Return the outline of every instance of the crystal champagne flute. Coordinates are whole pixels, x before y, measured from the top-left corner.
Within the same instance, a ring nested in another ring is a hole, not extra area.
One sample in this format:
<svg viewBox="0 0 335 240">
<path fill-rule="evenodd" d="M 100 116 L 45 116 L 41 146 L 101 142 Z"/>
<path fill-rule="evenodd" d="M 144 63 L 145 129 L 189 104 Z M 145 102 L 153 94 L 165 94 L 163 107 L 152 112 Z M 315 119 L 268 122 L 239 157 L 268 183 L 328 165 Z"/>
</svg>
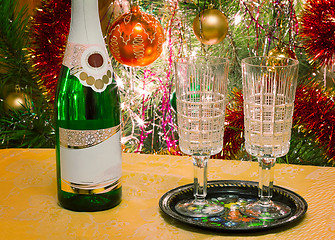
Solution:
<svg viewBox="0 0 335 240">
<path fill-rule="evenodd" d="M 207 163 L 210 156 L 218 153 L 222 150 L 223 144 L 223 139 L 226 101 L 228 66 L 229 62 L 228 59 L 220 57 L 198 56 L 190 58 L 180 58 L 175 61 L 175 69 L 176 89 L 179 144 L 181 151 L 192 156 L 194 168 L 194 199 L 189 199 L 179 202 L 176 206 L 176 211 L 184 215 L 192 217 L 203 217 L 212 216 L 221 213 L 225 208 L 221 205 L 206 199 L 207 191 Z"/>
<path fill-rule="evenodd" d="M 286 58 L 266 57 L 250 57 L 242 60 L 242 72 L 244 107 L 244 122 L 245 144 L 246 151 L 253 156 L 258 157 L 259 167 L 259 200 L 249 204 L 240 210 L 250 216 L 262 219 L 276 219 L 288 216 L 291 211 L 289 206 L 279 202 L 275 202 L 271 200 L 273 192 L 273 168 L 277 157 L 285 156 L 289 150 L 291 136 L 292 120 L 299 64 L 298 60 Z"/>
</svg>

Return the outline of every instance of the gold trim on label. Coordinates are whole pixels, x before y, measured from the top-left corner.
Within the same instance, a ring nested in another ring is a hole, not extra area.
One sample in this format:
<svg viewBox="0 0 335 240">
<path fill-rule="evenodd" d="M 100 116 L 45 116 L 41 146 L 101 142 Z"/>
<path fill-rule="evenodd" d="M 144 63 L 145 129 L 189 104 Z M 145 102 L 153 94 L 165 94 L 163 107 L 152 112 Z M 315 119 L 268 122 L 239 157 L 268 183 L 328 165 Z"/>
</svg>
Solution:
<svg viewBox="0 0 335 240">
<path fill-rule="evenodd" d="M 89 195 L 96 194 L 100 194 L 112 191 L 117 189 L 121 187 L 121 183 L 120 179 L 111 182 L 99 184 L 77 184 L 69 182 L 63 179 L 61 181 L 61 190 L 67 192 L 72 193 Z"/>
<path fill-rule="evenodd" d="M 105 141 L 117 133 L 120 129 L 120 125 L 114 127 L 105 129 L 93 130 L 73 130 L 69 129 L 59 128 L 59 131 L 60 145 L 67 148 L 78 149 L 82 149 L 94 146 L 100 143 Z"/>
</svg>

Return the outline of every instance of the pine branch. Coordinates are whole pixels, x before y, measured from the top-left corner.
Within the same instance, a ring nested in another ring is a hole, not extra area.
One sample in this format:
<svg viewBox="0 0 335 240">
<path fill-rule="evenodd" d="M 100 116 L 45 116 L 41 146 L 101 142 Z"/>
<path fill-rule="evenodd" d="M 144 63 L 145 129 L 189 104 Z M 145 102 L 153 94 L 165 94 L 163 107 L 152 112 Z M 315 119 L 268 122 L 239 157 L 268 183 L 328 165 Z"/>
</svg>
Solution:
<svg viewBox="0 0 335 240">
<path fill-rule="evenodd" d="M 34 104 L 32 102 L 32 109 L 26 108 L 23 110 L 16 111 L 12 111 L 7 115 L 0 118 L 0 148 L 32 148 L 30 147 L 39 148 L 53 148 L 55 145 L 55 141 L 54 124 L 52 118 L 52 112 L 43 104 L 46 104 L 44 100 L 42 99 Z"/>
<path fill-rule="evenodd" d="M 55 143 L 54 131 L 52 121 L 52 113 L 43 97 L 41 92 L 37 84 L 38 76 L 33 74 L 31 70 L 32 66 L 31 62 L 29 61 L 27 49 L 29 41 L 27 26 L 29 18 L 26 5 L 18 11 L 18 0 L 0 0 L 0 95 L 0 148 L 17 147 L 53 147 Z M 31 107 L 24 106 L 25 110 L 18 110 L 12 109 L 7 112 L 4 109 L 6 97 L 10 92 L 14 92 L 14 86 L 18 84 L 20 89 L 31 97 Z"/>
<path fill-rule="evenodd" d="M 34 94 L 40 93 L 33 76 L 29 71 L 30 67 L 26 49 L 28 41 L 27 26 L 29 18 L 27 15 L 27 6 L 25 6 L 19 10 L 17 8 L 18 4 L 18 0 L 9 1 L 5 0 L 0 0 L 1 9 L 0 10 L 0 67 L 1 71 L 0 80 L 0 90 L 6 87 L 4 86 L 13 88 L 17 83 L 22 87 L 29 87 Z M 3 91 L 0 91 L 0 98 L 4 98 Z"/>
</svg>

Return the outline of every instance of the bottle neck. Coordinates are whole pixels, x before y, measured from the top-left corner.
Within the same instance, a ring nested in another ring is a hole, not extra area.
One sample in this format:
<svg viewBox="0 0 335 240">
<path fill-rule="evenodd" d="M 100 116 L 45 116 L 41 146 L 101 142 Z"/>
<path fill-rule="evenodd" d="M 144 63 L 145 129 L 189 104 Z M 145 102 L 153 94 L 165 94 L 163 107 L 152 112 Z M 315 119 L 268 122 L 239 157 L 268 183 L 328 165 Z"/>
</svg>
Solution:
<svg viewBox="0 0 335 240">
<path fill-rule="evenodd" d="M 71 0 L 71 19 L 70 30 L 68 40 L 70 42 L 82 44 L 96 44 L 105 45 L 101 29 L 98 4 L 98 0 Z"/>
</svg>

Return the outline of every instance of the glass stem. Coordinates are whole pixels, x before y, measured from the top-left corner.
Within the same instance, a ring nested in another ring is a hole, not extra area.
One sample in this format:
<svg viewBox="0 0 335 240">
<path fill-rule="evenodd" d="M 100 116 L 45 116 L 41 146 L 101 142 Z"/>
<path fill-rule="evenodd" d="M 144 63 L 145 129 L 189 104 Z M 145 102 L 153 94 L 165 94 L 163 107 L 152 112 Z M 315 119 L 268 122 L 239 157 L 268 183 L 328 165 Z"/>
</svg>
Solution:
<svg viewBox="0 0 335 240">
<path fill-rule="evenodd" d="M 263 158 L 258 158 L 259 166 L 259 185 L 258 192 L 260 205 L 267 206 L 271 204 L 271 200 L 273 193 L 273 184 L 274 174 L 273 167 L 275 164 L 276 158 L 267 158 L 261 157 Z"/>
<path fill-rule="evenodd" d="M 198 204 L 205 203 L 205 199 L 207 194 L 207 165 L 209 157 L 210 156 L 193 156 L 194 176 L 194 192 L 195 202 L 200 203 Z"/>
</svg>

